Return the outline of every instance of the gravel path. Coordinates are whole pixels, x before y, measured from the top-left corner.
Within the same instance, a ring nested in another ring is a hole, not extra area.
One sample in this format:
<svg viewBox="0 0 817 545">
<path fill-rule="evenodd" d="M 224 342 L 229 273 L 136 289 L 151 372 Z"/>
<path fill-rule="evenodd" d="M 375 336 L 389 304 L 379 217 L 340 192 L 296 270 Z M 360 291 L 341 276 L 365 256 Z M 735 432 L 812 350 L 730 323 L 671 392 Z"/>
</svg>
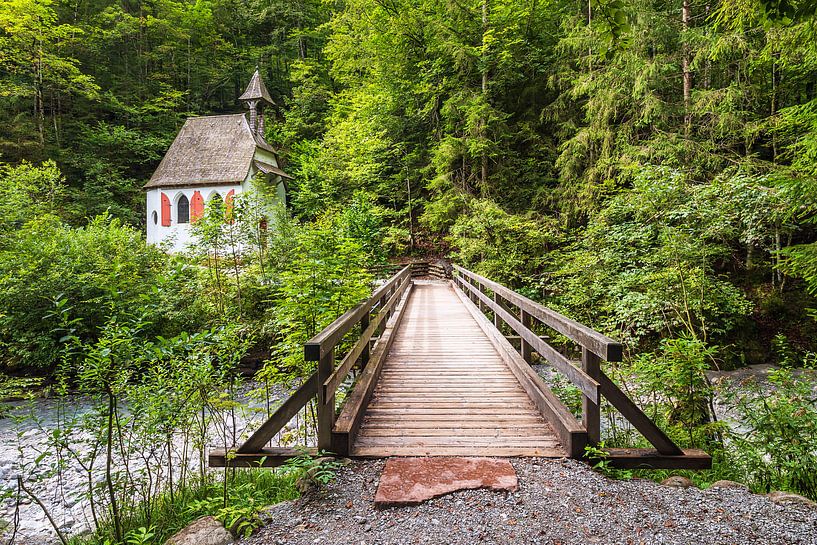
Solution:
<svg viewBox="0 0 817 545">
<path fill-rule="evenodd" d="M 355 462 L 342 470 L 325 491 L 271 507 L 268 512 L 268 525 L 251 538 L 240 541 L 245 545 L 353 544 L 357 545 L 438 544 L 442 545 L 507 544 L 585 545 L 590 544 L 676 544 L 680 545 L 817 544 L 817 508 L 795 505 L 779 506 L 763 496 L 736 489 L 707 490 L 670 488 L 647 480 L 624 481 L 611 480 L 574 461 L 515 459 L 513 463 L 519 477 L 520 489 L 514 493 L 500 493 L 483 490 L 462 491 L 415 506 L 374 510 L 373 501 L 383 461 Z"/>
</svg>

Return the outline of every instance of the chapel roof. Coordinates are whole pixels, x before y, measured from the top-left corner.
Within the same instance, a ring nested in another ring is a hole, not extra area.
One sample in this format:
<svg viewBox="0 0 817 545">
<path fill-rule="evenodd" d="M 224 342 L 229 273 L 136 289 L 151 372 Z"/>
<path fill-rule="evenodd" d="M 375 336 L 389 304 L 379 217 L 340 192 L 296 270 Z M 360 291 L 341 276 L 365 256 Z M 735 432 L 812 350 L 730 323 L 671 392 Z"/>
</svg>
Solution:
<svg viewBox="0 0 817 545">
<path fill-rule="evenodd" d="M 244 114 L 195 117 L 187 119 L 158 167 L 144 188 L 194 186 L 240 183 L 246 179 L 258 147 L 274 154 L 274 149 L 261 138 L 253 133 Z"/>
</svg>

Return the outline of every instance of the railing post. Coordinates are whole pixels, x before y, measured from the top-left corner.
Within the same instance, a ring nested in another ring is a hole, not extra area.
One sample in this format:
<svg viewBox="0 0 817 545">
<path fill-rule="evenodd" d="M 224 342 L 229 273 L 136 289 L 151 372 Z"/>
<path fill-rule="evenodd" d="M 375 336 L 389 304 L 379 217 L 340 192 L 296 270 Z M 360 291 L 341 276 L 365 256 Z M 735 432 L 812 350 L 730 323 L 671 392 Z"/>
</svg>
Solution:
<svg viewBox="0 0 817 545">
<path fill-rule="evenodd" d="M 482 299 L 478 299 L 478 302 L 479 310 L 484 313 L 486 309 L 486 306 Z M 481 283 L 477 282 L 477 286 L 480 292 L 485 293 L 485 286 Z"/>
<path fill-rule="evenodd" d="M 498 329 L 500 329 L 500 325 L 501 319 L 496 311 L 494 311 L 494 326 Z M 498 306 L 500 305 L 499 296 L 495 291 L 493 294 L 493 299 L 494 303 Z"/>
<path fill-rule="evenodd" d="M 324 388 L 319 387 L 318 392 L 317 417 L 318 439 L 318 449 L 330 451 L 332 447 L 332 430 L 334 425 L 335 415 L 335 395 L 334 391 L 324 393 Z M 323 385 L 333 372 L 334 362 L 334 346 L 328 353 L 319 360 L 317 369 L 318 377 L 318 384 Z"/>
<path fill-rule="evenodd" d="M 587 436 L 589 444 L 597 444 L 600 440 L 600 398 L 597 404 L 584 395 L 582 397 L 582 408 L 583 424 L 587 432 Z M 585 373 L 598 382 L 600 376 L 600 357 L 586 348 L 582 346 L 582 368 Z"/>
<path fill-rule="evenodd" d="M 530 364 L 532 361 L 532 346 L 523 338 L 521 338 L 521 354 L 524 360 Z M 520 320 L 523 326 L 528 330 L 532 330 L 532 319 L 530 314 L 523 310 L 520 310 Z"/>
<path fill-rule="evenodd" d="M 364 369 L 369 360 L 370 356 L 370 342 L 366 342 L 360 357 L 360 369 Z M 370 322 L 370 312 L 366 312 L 363 316 L 360 321 L 360 331 L 362 335 L 368 327 Z"/>
</svg>

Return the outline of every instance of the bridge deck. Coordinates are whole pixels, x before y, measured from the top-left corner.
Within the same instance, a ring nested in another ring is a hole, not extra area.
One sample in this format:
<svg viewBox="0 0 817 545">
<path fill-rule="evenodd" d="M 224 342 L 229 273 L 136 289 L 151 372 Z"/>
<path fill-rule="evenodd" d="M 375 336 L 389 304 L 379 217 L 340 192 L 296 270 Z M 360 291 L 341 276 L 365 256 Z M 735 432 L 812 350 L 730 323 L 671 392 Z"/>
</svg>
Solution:
<svg viewBox="0 0 817 545">
<path fill-rule="evenodd" d="M 542 416 L 494 347 L 447 282 L 417 282 L 406 304 L 405 315 L 381 371 L 381 375 L 350 453 L 354 456 L 408 456 L 437 455 L 536 456 L 559 457 L 567 456 L 554 431 Z"/>
</svg>

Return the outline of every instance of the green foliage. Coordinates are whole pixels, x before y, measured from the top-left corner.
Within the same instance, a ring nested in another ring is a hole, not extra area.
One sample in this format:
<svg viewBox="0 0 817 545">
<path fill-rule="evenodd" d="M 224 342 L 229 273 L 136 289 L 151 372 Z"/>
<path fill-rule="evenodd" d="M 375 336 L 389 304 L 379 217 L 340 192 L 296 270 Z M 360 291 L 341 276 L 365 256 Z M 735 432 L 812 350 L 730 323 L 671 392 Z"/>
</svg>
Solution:
<svg viewBox="0 0 817 545">
<path fill-rule="evenodd" d="M 702 431 L 704 427 L 715 419 L 711 409 L 713 398 L 713 391 L 705 373 L 712 365 L 717 352 L 717 347 L 707 346 L 699 340 L 686 337 L 662 339 L 658 352 L 639 354 L 632 363 L 632 371 L 637 378 L 641 399 L 659 400 L 666 413 L 656 420 L 664 421 L 689 433 L 688 441 L 693 444 L 701 442 L 699 437 L 693 437 L 694 433 Z"/>
<path fill-rule="evenodd" d="M 635 473 L 631 470 L 623 470 L 612 467 L 609 458 L 609 453 L 605 450 L 606 446 L 604 440 L 595 445 L 586 445 L 583 457 L 591 463 L 594 469 L 609 477 L 617 479 L 631 479 Z"/>
<path fill-rule="evenodd" d="M 172 495 L 166 492 L 160 493 L 150 501 L 151 509 L 148 513 L 144 505 L 135 507 L 126 521 L 125 543 L 143 545 L 164 543 L 170 536 L 200 516 L 211 515 L 215 517 L 238 535 L 246 535 L 259 526 L 259 513 L 265 506 L 297 498 L 299 494 L 295 483 L 301 474 L 298 469 L 276 470 L 240 470 L 231 476 L 227 476 L 228 495 L 226 505 L 223 497 L 224 483 L 223 478 L 211 474 L 199 481 L 192 481 L 176 490 Z M 110 525 L 104 525 L 91 535 L 72 538 L 71 545 L 100 545 L 114 543 Z"/>
<path fill-rule="evenodd" d="M 739 414 L 745 433 L 738 432 L 731 437 L 732 462 L 745 477 L 748 484 L 757 491 L 790 490 L 817 500 L 817 410 L 811 381 L 784 367 L 770 373 L 768 377 L 772 391 L 763 389 L 756 383 L 744 383 L 739 390 L 732 385 L 726 385 L 728 395 Z M 813 375 L 814 367 L 803 372 Z"/>
<path fill-rule="evenodd" d="M 639 172 L 632 189 L 619 192 L 593 220 L 580 240 L 571 248 L 551 258 L 555 268 L 547 287 L 554 292 L 556 302 L 582 321 L 596 325 L 633 343 L 658 335 L 686 334 L 704 341 L 711 337 L 721 337 L 736 327 L 751 309 L 751 305 L 737 287 L 718 271 L 718 267 L 732 252 L 727 241 L 737 239 L 740 234 L 728 215 L 735 204 L 729 193 L 724 194 L 717 185 L 700 185 L 687 182 L 675 171 L 658 169 Z"/>
<path fill-rule="evenodd" d="M 59 330 L 62 315 L 69 316 L 73 333 L 85 339 L 93 338 L 105 322 L 107 315 L 118 310 L 150 312 L 156 286 L 162 284 L 161 278 L 167 258 L 155 249 L 146 245 L 142 236 L 117 220 L 102 216 L 95 218 L 82 228 L 69 227 L 51 215 L 43 215 L 22 225 L 7 236 L 0 249 L 0 338 L 5 348 L 3 362 L 4 366 L 51 367 L 56 362 L 59 339 L 66 333 Z M 172 328 L 172 324 L 162 323 L 164 327 Z"/>
<path fill-rule="evenodd" d="M 24 162 L 16 166 L 0 163 L 0 214 L 2 218 L 1 237 L 10 236 L 9 231 L 28 221 L 43 215 L 60 215 L 66 195 L 64 181 L 59 170 L 52 160 L 37 166 Z"/>
<path fill-rule="evenodd" d="M 152 543 L 155 535 L 155 526 L 151 526 L 148 528 L 142 526 L 136 529 L 130 531 L 125 536 L 125 543 L 128 545 L 148 545 Z"/>
<path fill-rule="evenodd" d="M 299 473 L 301 479 L 305 479 L 311 484 L 321 487 L 334 480 L 337 472 L 341 465 L 338 461 L 322 452 L 316 457 L 311 456 L 305 451 L 298 455 L 288 460 L 284 466 L 286 469 Z"/>
<path fill-rule="evenodd" d="M 448 240 L 456 251 L 455 259 L 465 267 L 474 266 L 481 274 L 505 284 L 516 285 L 530 280 L 541 268 L 544 256 L 558 236 L 556 226 L 551 222 L 538 221 L 533 217 L 507 213 L 493 202 L 486 200 L 475 200 L 468 203 L 468 212 L 461 215 L 453 226 Z"/>
<path fill-rule="evenodd" d="M 281 272 L 279 285 L 275 297 L 274 325 L 280 336 L 280 342 L 275 348 L 275 367 L 269 366 L 262 373 L 275 375 L 279 370 L 295 370 L 299 376 L 306 376 L 312 370 L 305 368 L 302 347 L 304 343 L 348 309 L 364 300 L 370 293 L 371 277 L 366 268 L 372 264 L 361 241 L 347 235 L 351 227 L 347 217 L 333 213 L 328 213 L 314 222 L 303 225 L 297 230 L 291 263 Z"/>
</svg>

